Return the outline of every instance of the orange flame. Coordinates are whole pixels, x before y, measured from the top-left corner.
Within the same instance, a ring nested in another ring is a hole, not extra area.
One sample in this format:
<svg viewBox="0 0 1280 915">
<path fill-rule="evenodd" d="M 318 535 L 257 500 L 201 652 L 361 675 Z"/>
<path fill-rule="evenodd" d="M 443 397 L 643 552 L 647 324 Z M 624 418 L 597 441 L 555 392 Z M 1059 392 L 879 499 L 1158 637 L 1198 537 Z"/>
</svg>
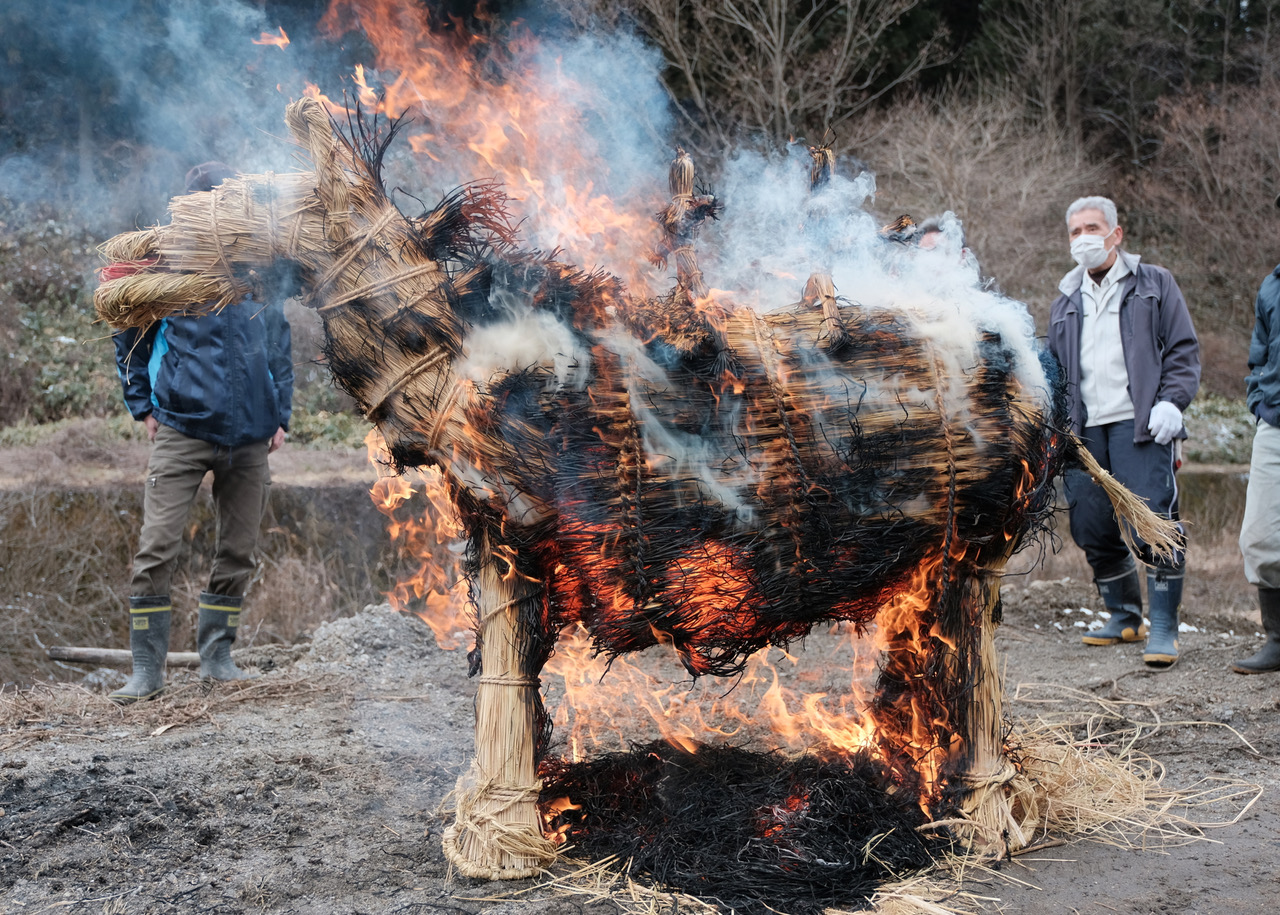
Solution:
<svg viewBox="0 0 1280 915">
<path fill-rule="evenodd" d="M 380 475 L 369 493 L 375 505 L 388 519 L 388 531 L 393 542 L 398 544 L 401 557 L 417 568 L 398 579 L 386 596 L 394 609 L 416 613 L 430 626 L 440 647 L 449 650 L 471 646 L 474 622 L 470 614 L 467 583 L 461 572 L 461 558 L 465 533 L 450 500 L 443 476 L 434 468 L 413 471 L 402 476 L 391 475 L 386 471 L 391 462 L 381 435 L 375 427 L 364 440 L 372 463 L 379 468 Z M 419 515 L 408 510 L 408 502 L 420 491 L 428 508 Z"/>
<path fill-rule="evenodd" d="M 273 45 L 283 50 L 286 47 L 290 45 L 290 40 L 282 26 L 278 30 L 278 35 L 267 32 L 262 32 L 260 38 L 252 40 L 254 44 L 267 46 Z"/>
<path fill-rule="evenodd" d="M 457 25 L 447 29 L 432 21 L 429 13 L 394 0 L 333 0 L 321 23 L 322 31 L 335 40 L 352 29 L 361 29 L 375 47 L 374 72 L 359 64 L 351 77 L 351 93 L 367 111 L 394 117 L 409 114 L 423 127 L 408 136 L 409 145 L 425 170 L 443 184 L 496 179 L 510 197 L 514 218 L 527 220 L 541 249 L 561 249 L 570 263 L 607 268 L 639 289 L 650 285 L 652 274 L 645 265 L 645 254 L 655 236 L 652 214 L 662 202 L 648 190 L 615 198 L 583 176 L 609 176 L 614 170 L 587 128 L 591 113 L 581 100 L 592 97 L 594 87 L 577 85 L 562 70 L 538 59 L 539 44 L 526 33 L 499 47 Z M 344 108 L 311 84 L 304 93 L 321 101 L 335 115 Z"/>
</svg>

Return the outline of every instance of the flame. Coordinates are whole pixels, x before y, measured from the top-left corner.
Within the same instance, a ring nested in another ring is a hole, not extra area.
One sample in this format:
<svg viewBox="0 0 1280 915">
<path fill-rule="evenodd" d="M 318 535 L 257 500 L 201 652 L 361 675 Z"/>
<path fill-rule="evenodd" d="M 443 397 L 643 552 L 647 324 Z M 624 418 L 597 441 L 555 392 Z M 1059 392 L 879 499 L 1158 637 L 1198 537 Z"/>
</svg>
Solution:
<svg viewBox="0 0 1280 915">
<path fill-rule="evenodd" d="M 430 626 L 440 647 L 449 650 L 471 646 L 474 624 L 468 604 L 469 589 L 461 568 L 465 532 L 449 497 L 441 472 L 433 468 L 416 470 L 399 477 L 386 472 L 391 462 L 381 435 L 375 427 L 364 440 L 370 459 L 381 474 L 369 492 L 374 504 L 388 519 L 388 534 L 398 546 L 401 557 L 417 567 L 398 579 L 386 597 L 395 609 L 415 613 Z M 419 492 L 428 510 L 414 513 L 408 503 Z"/>
<path fill-rule="evenodd" d="M 543 832 L 549 839 L 557 845 L 564 845 L 571 823 L 566 820 L 557 825 L 556 821 L 567 811 L 582 810 L 582 805 L 572 803 L 570 799 L 566 797 L 552 798 L 540 808 L 544 825 Z"/>
<path fill-rule="evenodd" d="M 290 44 L 290 40 L 283 27 L 278 27 L 278 35 L 267 32 L 262 32 L 259 39 L 254 39 L 253 43 L 257 45 L 274 45 L 282 50 Z"/>
<path fill-rule="evenodd" d="M 497 179 L 510 197 L 513 217 L 522 220 L 540 248 L 563 251 L 568 262 L 606 268 L 638 289 L 653 286 L 645 255 L 656 234 L 652 214 L 663 203 L 648 186 L 643 192 L 610 193 L 583 176 L 607 177 L 616 172 L 589 131 L 590 99 L 598 97 L 598 87 L 577 85 L 555 62 L 548 61 L 534 37 L 520 33 L 499 46 L 455 23 L 435 22 L 426 8 L 408 7 L 399 0 L 333 0 L 319 27 L 334 41 L 352 29 L 364 32 L 375 50 L 375 60 L 355 66 L 349 90 L 367 112 L 396 117 L 407 114 L 421 127 L 407 138 L 422 170 L 440 185 Z M 304 93 L 323 102 L 333 114 L 344 113 L 344 107 L 310 84 Z"/>
<path fill-rule="evenodd" d="M 692 753 L 704 743 L 729 741 L 833 759 L 864 752 L 886 764 L 897 782 L 917 788 L 925 812 L 938 797 L 946 762 L 957 752 L 944 704 L 924 689 L 907 695 L 893 708 L 876 708 L 874 701 L 876 679 L 883 667 L 911 683 L 926 683 L 916 669 L 948 644 L 931 615 L 938 583 L 945 573 L 942 552 L 923 558 L 910 579 L 887 600 L 876 620 L 865 632 L 852 624 L 836 624 L 808 639 L 823 661 L 805 663 L 805 656 L 773 647 L 751 655 L 741 676 L 729 682 L 706 677 L 690 685 L 686 658 L 668 634 L 657 632 L 659 648 L 610 660 L 598 654 L 585 628 L 577 624 L 562 635 L 542 672 L 545 696 L 564 758 L 575 762 L 659 737 Z M 432 629 L 439 645 L 447 650 L 470 647 L 474 625 L 462 563 L 465 533 L 440 472 L 432 469 L 391 476 L 385 444 L 375 428 L 366 439 L 370 460 L 381 470 L 370 497 L 387 517 L 390 535 L 415 568 L 386 595 L 395 608 L 417 613 Z M 725 605 L 733 603 L 733 556 L 726 550 L 705 549 L 687 559 L 712 574 L 694 576 L 680 599 L 706 616 L 709 627 Z M 590 566 L 601 558 L 582 554 L 570 559 L 587 567 L 577 572 L 590 581 Z"/>
<path fill-rule="evenodd" d="M 778 841 L 786 834 L 787 830 L 802 821 L 809 807 L 809 798 L 807 792 L 800 791 L 785 798 L 781 803 L 767 806 L 760 811 L 758 817 L 760 838 Z"/>
</svg>

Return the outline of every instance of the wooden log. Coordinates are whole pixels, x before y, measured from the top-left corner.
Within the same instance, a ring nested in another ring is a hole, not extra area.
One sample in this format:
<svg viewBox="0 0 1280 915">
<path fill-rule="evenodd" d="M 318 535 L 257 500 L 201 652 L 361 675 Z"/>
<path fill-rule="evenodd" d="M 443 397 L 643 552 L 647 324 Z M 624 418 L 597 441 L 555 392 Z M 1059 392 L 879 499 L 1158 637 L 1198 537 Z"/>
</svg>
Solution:
<svg viewBox="0 0 1280 915">
<path fill-rule="evenodd" d="M 117 667 L 123 667 L 132 663 L 132 654 L 129 650 L 66 646 L 51 646 L 46 655 L 52 660 Z M 200 666 L 199 654 L 195 652 L 169 652 L 166 657 L 167 667 L 195 668 Z"/>
<path fill-rule="evenodd" d="M 475 756 L 470 770 L 461 777 L 447 804 L 454 808 L 455 822 L 446 829 L 443 840 L 445 855 L 464 876 L 489 879 L 517 879 L 537 875 L 555 861 L 556 847 L 543 836 L 536 803 L 541 786 L 534 760 L 537 672 L 528 670 L 529 636 L 521 611 L 523 602 L 540 599 L 540 584 L 520 577 L 508 563 L 492 554 L 492 545 L 483 539 L 476 545 L 482 560 L 475 581 L 482 666 L 475 701 Z"/>
</svg>

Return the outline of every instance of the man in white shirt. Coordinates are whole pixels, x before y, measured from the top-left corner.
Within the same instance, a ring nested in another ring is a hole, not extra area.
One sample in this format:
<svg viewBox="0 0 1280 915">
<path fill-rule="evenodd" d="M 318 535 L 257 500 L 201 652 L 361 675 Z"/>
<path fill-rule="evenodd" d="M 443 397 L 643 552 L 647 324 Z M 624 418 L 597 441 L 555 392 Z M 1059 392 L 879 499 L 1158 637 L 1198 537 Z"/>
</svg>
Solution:
<svg viewBox="0 0 1280 915">
<path fill-rule="evenodd" d="M 1121 249 L 1124 234 L 1113 201 L 1103 197 L 1084 197 L 1071 204 L 1066 215 L 1071 252 L 1078 265 L 1062 279 L 1050 313 L 1049 347 L 1062 365 L 1069 391 L 1071 427 L 1100 464 L 1165 518 L 1178 519 L 1175 442 L 1186 437 L 1181 416 L 1198 389 L 1200 374 L 1198 342 L 1185 301 L 1171 273 Z M 1154 668 L 1170 667 L 1178 658 L 1177 632 L 1186 560 L 1181 549 L 1171 561 L 1160 561 L 1139 541 L 1138 557 L 1147 567 L 1150 631 L 1143 624 L 1141 589 L 1136 564 L 1123 538 L 1110 501 L 1083 471 L 1071 470 L 1065 477 L 1072 537 L 1085 552 L 1110 619 L 1103 628 L 1082 637 L 1087 645 L 1111 645 L 1146 640 L 1143 661 Z"/>
</svg>

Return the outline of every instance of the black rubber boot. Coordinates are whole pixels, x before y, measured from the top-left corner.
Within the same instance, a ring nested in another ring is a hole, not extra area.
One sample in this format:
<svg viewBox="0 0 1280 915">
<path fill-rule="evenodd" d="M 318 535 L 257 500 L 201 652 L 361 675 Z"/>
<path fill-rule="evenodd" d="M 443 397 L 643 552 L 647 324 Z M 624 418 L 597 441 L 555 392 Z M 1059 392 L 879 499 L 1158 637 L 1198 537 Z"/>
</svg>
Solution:
<svg viewBox="0 0 1280 915">
<path fill-rule="evenodd" d="M 1086 633 L 1081 637 L 1084 644 L 1092 646 L 1107 646 L 1125 642 L 1140 642 L 1146 634 L 1142 616 L 1142 598 L 1137 568 L 1132 566 L 1128 571 L 1118 576 L 1102 579 L 1095 579 L 1095 584 L 1110 615 L 1108 622 L 1100 629 Z"/>
<path fill-rule="evenodd" d="M 247 679 L 253 676 L 237 668 L 230 656 L 231 646 L 235 640 L 240 618 L 243 597 L 233 597 L 205 592 L 200 595 L 197 635 L 197 646 L 201 662 L 200 679 L 225 681 Z"/>
<path fill-rule="evenodd" d="M 1142 660 L 1149 666 L 1155 668 L 1169 668 L 1178 660 L 1179 652 L 1177 640 L 1181 599 L 1183 590 L 1183 575 L 1181 571 L 1158 570 L 1147 573 L 1150 628 Z"/>
<path fill-rule="evenodd" d="M 130 597 L 130 643 L 133 665 L 132 674 L 125 685 L 107 696 L 112 702 L 122 705 L 153 698 L 164 689 L 166 661 L 170 635 L 171 604 L 168 596 Z"/>
<path fill-rule="evenodd" d="M 1280 589 L 1259 588 L 1258 593 L 1262 624 L 1266 640 L 1258 651 L 1250 657 L 1232 664 L 1232 669 L 1236 672 L 1244 674 L 1253 674 L 1280 671 Z"/>
</svg>

